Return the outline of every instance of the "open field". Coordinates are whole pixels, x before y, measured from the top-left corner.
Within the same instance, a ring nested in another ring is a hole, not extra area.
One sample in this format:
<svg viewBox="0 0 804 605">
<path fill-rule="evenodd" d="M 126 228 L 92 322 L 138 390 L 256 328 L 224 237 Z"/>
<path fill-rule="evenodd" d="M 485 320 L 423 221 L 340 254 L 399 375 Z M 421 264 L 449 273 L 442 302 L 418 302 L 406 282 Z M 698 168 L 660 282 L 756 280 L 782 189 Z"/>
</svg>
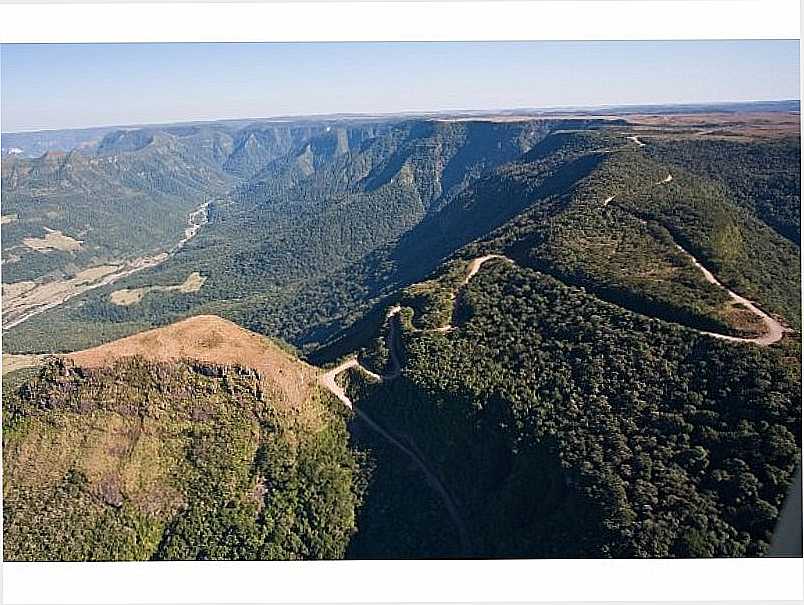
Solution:
<svg viewBox="0 0 804 605">
<path fill-rule="evenodd" d="M 310 404 L 310 395 L 319 372 L 316 368 L 300 361 L 274 344 L 270 339 L 242 328 L 227 320 L 213 315 L 198 315 L 164 327 L 146 331 L 92 348 L 58 356 L 72 360 L 78 366 L 91 368 L 105 366 L 118 359 L 137 356 L 153 361 L 191 360 L 226 366 L 237 366 L 254 369 L 260 374 L 264 385 L 280 401 L 314 425 L 317 420 L 313 414 L 315 407 Z M 41 366 L 48 356 L 3 354 L 2 375 L 26 368 Z"/>
<path fill-rule="evenodd" d="M 29 280 L 3 284 L 3 327 L 7 329 L 18 325 L 31 317 L 60 305 L 70 299 L 91 290 L 111 284 L 125 277 L 160 264 L 177 252 L 190 240 L 197 235 L 198 231 L 207 221 L 208 201 L 190 214 L 183 238 L 176 243 L 169 251 L 153 255 L 136 258 L 120 264 L 94 266 L 80 271 L 66 278 L 34 282 Z M 34 246 L 61 246 L 74 245 L 64 240 L 77 241 L 46 228 L 48 232 L 45 239 L 52 238 L 47 244 L 43 244 L 41 239 L 32 245 L 27 237 L 24 241 L 28 246 L 43 251 L 47 249 Z M 177 285 L 176 289 L 185 292 L 196 292 L 206 280 L 199 275 L 189 275 L 183 284 Z M 142 298 L 143 293 L 134 302 Z"/>
<path fill-rule="evenodd" d="M 47 234 L 42 238 L 35 238 L 29 237 L 22 240 L 24 245 L 36 251 L 45 252 L 56 250 L 71 252 L 80 250 L 82 242 L 64 234 L 61 231 L 44 228 Z"/>
<path fill-rule="evenodd" d="M 197 272 L 192 272 L 183 283 L 167 286 L 149 286 L 131 289 L 121 289 L 115 291 L 110 294 L 110 301 L 114 304 L 120 306 L 126 306 L 138 303 L 142 300 L 145 295 L 151 292 L 164 292 L 177 291 L 181 293 L 191 293 L 198 292 L 206 281 L 206 277 L 202 276 Z"/>
<path fill-rule="evenodd" d="M 23 355 L 5 354 L 2 355 L 2 374 L 4 375 L 21 369 L 41 366 L 46 356 L 42 355 Z"/>
<path fill-rule="evenodd" d="M 17 282 L 9 284 L 3 284 L 3 314 L 5 322 L 5 327 L 10 327 L 26 319 L 41 309 L 50 308 L 85 291 L 113 275 L 122 268 L 118 265 L 102 265 L 80 271 L 71 278 L 53 280 L 38 284 L 32 281 Z"/>
<path fill-rule="evenodd" d="M 800 135 L 800 117 L 798 113 L 775 112 L 741 112 L 737 113 L 719 112 L 706 113 L 679 114 L 667 115 L 637 114 L 624 116 L 640 134 L 651 135 L 673 135 L 673 137 L 724 138 L 731 140 L 750 140 L 758 138 L 767 139 Z"/>
</svg>

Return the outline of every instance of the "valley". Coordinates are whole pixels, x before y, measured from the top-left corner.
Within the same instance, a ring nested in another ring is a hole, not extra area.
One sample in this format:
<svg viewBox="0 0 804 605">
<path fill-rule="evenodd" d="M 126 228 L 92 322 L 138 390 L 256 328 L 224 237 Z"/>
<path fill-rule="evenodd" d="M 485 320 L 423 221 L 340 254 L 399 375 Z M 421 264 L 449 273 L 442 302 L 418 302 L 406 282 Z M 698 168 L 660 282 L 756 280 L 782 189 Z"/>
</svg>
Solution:
<svg viewBox="0 0 804 605">
<path fill-rule="evenodd" d="M 155 267 L 180 250 L 198 231 L 206 221 L 206 213 L 207 203 L 189 215 L 184 237 L 167 251 L 148 257 L 139 257 L 119 264 L 101 265 L 79 271 L 69 278 L 18 282 L 3 285 L 3 329 L 10 329 L 43 312 L 53 309 L 75 297 L 95 289 L 107 286 L 138 272 Z"/>
<path fill-rule="evenodd" d="M 727 557 L 765 554 L 801 452 L 799 131 L 789 111 L 685 112 L 669 108 L 655 113 L 404 117 L 192 124 L 107 132 L 75 152 L 3 159 L 3 302 L 4 460 L 7 539 L 3 548 L 10 559 L 354 558 Z M 38 542 L 24 539 L 43 510 L 54 520 Z"/>
</svg>

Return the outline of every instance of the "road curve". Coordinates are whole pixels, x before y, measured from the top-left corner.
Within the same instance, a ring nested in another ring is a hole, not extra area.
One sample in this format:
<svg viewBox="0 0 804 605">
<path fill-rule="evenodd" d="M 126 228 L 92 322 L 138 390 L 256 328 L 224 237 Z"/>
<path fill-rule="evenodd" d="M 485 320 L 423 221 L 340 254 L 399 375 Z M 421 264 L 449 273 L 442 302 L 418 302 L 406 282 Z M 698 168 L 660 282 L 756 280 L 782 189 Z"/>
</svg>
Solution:
<svg viewBox="0 0 804 605">
<path fill-rule="evenodd" d="M 441 497 L 449 514 L 459 531 L 460 539 L 464 552 L 468 552 L 469 535 L 452 498 L 436 474 L 431 471 L 418 451 L 414 451 L 415 445 L 411 441 L 410 448 L 374 421 L 363 411 L 356 408 L 346 394 L 344 388 L 337 384 L 336 377 L 342 372 L 354 367 L 358 368 L 373 379 L 379 382 L 394 380 L 401 374 L 402 368 L 397 352 L 397 324 L 401 306 L 395 305 L 389 309 L 386 318 L 389 322 L 387 341 L 389 352 L 391 371 L 383 376 L 369 370 L 360 364 L 355 355 L 320 376 L 319 383 L 365 421 L 368 426 L 405 454 L 419 466 L 428 481 Z M 690 328 L 699 333 L 730 342 L 755 344 L 761 346 L 768 346 L 780 340 L 786 330 L 781 323 L 760 309 L 752 302 L 728 289 L 690 253 L 677 243 L 676 247 L 694 266 L 700 270 L 707 281 L 725 290 L 733 301 L 742 305 L 761 320 L 767 332 L 760 337 L 748 338 L 738 337 Z M 465 276 L 457 289 L 450 294 L 454 309 L 457 298 L 457 291 L 468 284 L 487 261 L 494 259 L 501 259 L 513 264 L 514 260 L 499 254 L 489 254 L 473 259 L 468 263 Z M 433 329 L 430 331 L 445 332 L 457 329 L 455 325 L 449 323 Z M 670 173 L 655 185 L 669 184 L 674 178 Z M 646 146 L 635 135 L 627 138 L 641 147 Z M 602 202 L 602 206 L 606 206 L 616 197 L 612 194 Z"/>
<path fill-rule="evenodd" d="M 386 315 L 386 319 L 389 323 L 389 329 L 386 341 L 389 352 L 390 364 L 392 369 L 387 373 L 381 375 L 374 372 L 359 363 L 356 356 L 352 356 L 320 375 L 319 383 L 333 394 L 350 409 L 355 409 L 353 403 L 346 394 L 344 388 L 337 384 L 336 377 L 343 372 L 351 368 L 357 368 L 378 382 L 394 380 L 401 374 L 402 369 L 397 350 L 398 344 L 397 332 L 398 326 L 398 315 L 402 308 L 398 305 L 393 305 Z M 467 266 L 466 274 L 459 287 L 464 287 L 479 271 L 483 264 L 490 260 L 501 259 L 514 263 L 510 258 L 497 254 L 491 254 L 472 259 Z M 443 332 L 455 329 L 455 325 L 447 324 L 447 325 L 435 328 L 431 331 Z M 456 298 L 456 294 L 454 291 L 451 296 L 454 305 Z"/>
<path fill-rule="evenodd" d="M 484 263 L 490 260 L 497 259 L 501 259 L 513 263 L 513 261 L 507 257 L 497 254 L 490 254 L 473 259 L 469 264 L 467 268 L 467 272 L 465 277 L 460 286 L 466 286 L 472 278 L 476 275 Z"/>
<path fill-rule="evenodd" d="M 477 274 L 480 269 L 487 261 L 495 259 L 501 259 L 513 264 L 513 261 L 507 257 L 499 254 L 489 254 L 484 256 L 475 258 L 468 263 L 465 277 L 459 285 L 459 289 L 467 285 L 472 278 Z M 434 328 L 429 331 L 442 332 L 448 332 L 456 329 L 456 326 L 450 323 L 448 323 L 443 326 Z M 453 307 L 453 316 L 457 298 L 457 291 L 453 291 L 450 295 Z"/>
<path fill-rule="evenodd" d="M 368 425 L 373 430 L 398 449 L 415 463 L 420 469 L 428 482 L 441 498 L 450 517 L 458 530 L 459 539 L 463 553 L 468 553 L 470 542 L 469 533 L 463 520 L 459 514 L 455 502 L 444 485 L 439 478 L 429 467 L 411 441 L 411 447 L 404 445 L 401 441 L 372 419 L 366 412 L 355 407 L 346 394 L 344 388 L 337 384 L 335 379 L 338 374 L 351 368 L 356 367 L 377 381 L 392 380 L 398 376 L 401 370 L 398 366 L 392 375 L 381 376 L 360 365 L 356 357 L 352 357 L 322 375 L 318 382 L 332 393 Z M 400 308 L 396 308 L 395 312 L 389 313 L 389 317 L 394 317 Z"/>
<path fill-rule="evenodd" d="M 411 459 L 421 470 L 427 481 L 440 497 L 449 516 L 457 528 L 462 551 L 469 554 L 472 542 L 468 531 L 454 500 L 438 476 L 429 467 L 413 441 L 409 441 L 409 446 L 404 444 L 372 419 L 366 412 L 357 408 L 345 393 L 345 389 L 337 383 L 336 378 L 339 374 L 351 368 L 357 368 L 379 383 L 396 379 L 401 373 L 402 369 L 397 350 L 398 343 L 397 336 L 398 315 L 403 307 L 396 305 L 389 309 L 386 318 L 390 324 L 387 339 L 391 369 L 388 373 L 381 375 L 371 371 L 359 363 L 355 355 L 319 376 L 319 384 L 328 390 L 359 417 L 373 430 Z M 465 277 L 459 287 L 465 286 L 478 272 L 484 263 L 495 258 L 504 259 L 512 263 L 506 256 L 490 254 L 474 259 L 468 264 Z M 448 324 L 433 331 L 446 331 L 455 327 Z M 452 295 L 453 305 L 457 295 L 453 291 Z"/>
<path fill-rule="evenodd" d="M 742 305 L 759 318 L 765 327 L 766 333 L 759 337 L 750 338 L 727 335 L 706 331 L 698 330 L 700 333 L 731 342 L 756 344 L 762 346 L 768 346 L 781 340 L 786 330 L 781 323 L 754 305 L 753 302 L 739 295 L 727 288 L 691 254 L 676 242 L 677 249 L 691 261 L 694 266 L 700 270 L 707 281 L 724 289 L 732 300 Z"/>
<path fill-rule="evenodd" d="M 677 249 L 699 270 L 707 281 L 725 290 L 733 301 L 744 306 L 761 321 L 765 328 L 765 334 L 757 337 L 741 337 L 690 328 L 701 334 L 731 342 L 755 344 L 761 346 L 768 346 L 781 340 L 786 330 L 780 322 L 760 309 L 751 301 L 727 288 L 689 252 L 676 242 Z M 392 370 L 386 374 L 380 375 L 361 365 L 355 357 L 351 357 L 335 367 L 322 374 L 319 379 L 320 384 L 330 391 L 350 409 L 354 409 L 353 403 L 347 396 L 344 390 L 335 380 L 336 376 L 350 368 L 357 367 L 374 380 L 381 382 L 395 379 L 401 374 L 402 368 L 397 351 L 398 344 L 397 333 L 397 316 L 401 310 L 399 304 L 391 307 L 386 317 L 389 322 L 389 329 L 387 343 Z M 490 254 L 473 259 L 467 266 L 466 274 L 458 289 L 467 285 L 487 261 L 495 259 L 501 259 L 513 264 L 514 260 L 499 254 Z M 457 329 L 455 325 L 449 323 L 431 330 L 438 332 L 445 332 Z M 672 174 L 668 176 L 656 185 L 672 182 Z M 454 305 L 457 297 L 457 291 L 450 294 Z M 604 201 L 604 205 L 608 204 L 615 196 L 611 196 Z"/>
<path fill-rule="evenodd" d="M 786 330 L 781 323 L 760 309 L 751 301 L 739 295 L 727 288 L 687 250 L 676 242 L 674 242 L 677 249 L 697 268 L 701 271 L 706 281 L 723 289 L 733 301 L 744 306 L 761 321 L 765 328 L 765 334 L 758 337 L 739 337 L 700 330 L 695 330 L 700 333 L 729 342 L 746 343 L 751 343 L 763 346 L 768 346 L 781 340 Z M 655 185 L 660 185 L 669 183 L 674 179 L 671 173 Z"/>
</svg>

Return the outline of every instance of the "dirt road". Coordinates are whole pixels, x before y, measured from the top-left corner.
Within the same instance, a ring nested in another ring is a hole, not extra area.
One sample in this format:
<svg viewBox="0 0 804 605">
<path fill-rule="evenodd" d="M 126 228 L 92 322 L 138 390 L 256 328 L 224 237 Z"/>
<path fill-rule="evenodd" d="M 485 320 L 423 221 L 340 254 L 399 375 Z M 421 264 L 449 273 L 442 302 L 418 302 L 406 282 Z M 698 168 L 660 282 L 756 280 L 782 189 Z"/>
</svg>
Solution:
<svg viewBox="0 0 804 605">
<path fill-rule="evenodd" d="M 389 329 L 386 344 L 389 350 L 389 360 L 391 369 L 388 373 L 380 375 L 361 365 L 356 357 L 350 357 L 335 367 L 322 374 L 319 379 L 319 383 L 330 391 L 350 409 L 354 409 L 352 401 L 347 397 L 343 388 L 335 382 L 337 376 L 348 369 L 356 367 L 373 379 L 379 382 L 394 380 L 401 374 L 402 368 L 398 353 L 398 339 L 397 335 L 398 323 L 397 316 L 402 309 L 398 304 L 391 307 L 386 315 L 386 319 L 389 323 Z M 466 274 L 459 287 L 465 287 L 486 262 L 493 259 L 502 259 L 508 262 L 514 262 L 504 256 L 495 253 L 472 259 L 467 265 Z M 432 331 L 444 331 L 456 329 L 454 325 L 448 324 Z M 456 293 L 452 292 L 452 301 L 456 300 Z"/>
<path fill-rule="evenodd" d="M 414 444 L 410 441 L 410 446 L 403 444 L 400 439 L 396 437 L 375 421 L 364 411 L 356 408 L 346 394 L 344 388 L 337 384 L 336 379 L 337 375 L 353 367 L 358 368 L 375 380 L 380 381 L 392 380 L 399 376 L 400 369 L 392 346 L 392 363 L 397 366 L 389 375 L 381 376 L 360 365 L 355 357 L 350 358 L 324 374 L 319 378 L 319 383 L 326 388 L 350 409 L 354 410 L 357 416 L 368 426 L 409 458 L 418 466 L 433 489 L 439 494 L 450 517 L 458 529 L 460 541 L 464 552 L 468 552 L 470 542 L 469 534 L 452 497 L 437 475 L 431 470 Z M 401 307 L 394 307 L 388 316 L 391 320 L 397 314 Z M 393 332 L 389 332 L 389 341 L 392 337 Z M 391 325 L 397 323 L 392 321 Z"/>
<path fill-rule="evenodd" d="M 389 329 L 386 343 L 388 347 L 391 370 L 383 375 L 376 374 L 360 364 L 356 357 L 352 357 L 319 376 L 319 384 L 328 390 L 350 409 L 373 430 L 413 461 L 421 470 L 427 481 L 440 497 L 449 516 L 458 531 L 459 539 L 463 553 L 471 553 L 471 538 L 454 499 L 438 476 L 429 466 L 413 441 L 409 439 L 407 445 L 376 422 L 364 411 L 356 408 L 345 392 L 344 388 L 337 384 L 336 377 L 341 373 L 351 368 L 357 368 L 378 382 L 390 381 L 398 378 L 402 370 L 401 363 L 398 354 L 398 316 L 402 306 L 396 305 L 389 309 L 386 318 L 389 323 Z M 485 262 L 497 258 L 511 260 L 499 255 L 491 254 L 471 260 L 467 266 L 466 275 L 460 286 L 465 286 L 478 272 Z M 455 326 L 449 325 L 434 329 L 440 331 L 455 329 Z M 457 294 L 453 293 L 452 298 L 454 302 Z"/>
<path fill-rule="evenodd" d="M 391 370 L 388 374 L 381 376 L 360 365 L 356 357 L 352 357 L 320 376 L 320 383 L 365 421 L 367 425 L 404 453 L 419 466 L 429 482 L 440 496 L 449 514 L 459 531 L 460 539 L 466 553 L 469 542 L 469 535 L 452 498 L 436 474 L 431 471 L 413 442 L 408 445 L 403 444 L 400 440 L 375 422 L 364 412 L 356 408 L 335 379 L 342 372 L 355 366 L 374 379 L 381 382 L 395 379 L 401 374 L 402 368 L 398 355 L 397 324 L 401 307 L 397 304 L 388 311 L 386 318 L 390 323 L 387 340 L 389 351 Z M 676 243 L 677 248 L 701 271 L 707 281 L 724 289 L 733 300 L 742 305 L 762 321 L 767 331 L 764 335 L 754 338 L 743 338 L 699 330 L 694 330 L 700 333 L 731 342 L 756 344 L 760 346 L 768 346 L 780 340 L 786 330 L 780 323 L 757 307 L 750 301 L 726 288 L 691 254 Z M 513 259 L 497 254 L 489 254 L 472 260 L 468 263 L 465 276 L 457 289 L 451 293 L 453 308 L 456 303 L 458 291 L 469 283 L 487 261 L 494 259 L 502 259 L 514 264 Z M 449 323 L 432 331 L 445 332 L 457 329 L 455 325 Z M 655 185 L 669 184 L 674 178 L 670 173 Z M 646 145 L 635 136 L 627 137 L 641 148 Z M 616 197 L 612 194 L 602 202 L 602 206 L 606 206 Z"/>
<path fill-rule="evenodd" d="M 678 250 L 688 258 L 696 268 L 700 270 L 707 281 L 725 290 L 731 299 L 742 305 L 759 318 L 765 327 L 767 333 L 759 337 L 751 338 L 738 337 L 698 330 L 700 333 L 731 342 L 746 343 L 751 343 L 763 346 L 768 346 L 781 340 L 786 330 L 781 323 L 761 310 L 751 301 L 735 293 L 727 288 L 689 252 L 676 243 Z"/>
<path fill-rule="evenodd" d="M 742 305 L 758 318 L 765 327 L 766 333 L 759 337 L 750 338 L 738 337 L 706 331 L 696 330 L 700 333 L 731 342 L 746 343 L 751 343 L 763 346 L 767 346 L 779 341 L 783 337 L 785 330 L 781 323 L 760 309 L 751 301 L 737 294 L 726 287 L 688 251 L 676 242 L 675 246 L 694 266 L 700 270 L 707 282 L 724 289 L 731 299 L 737 303 Z M 668 174 L 663 180 L 659 181 L 656 185 L 666 184 L 672 182 L 673 178 L 672 174 Z"/>
<path fill-rule="evenodd" d="M 397 378 L 403 369 L 398 354 L 398 340 L 397 336 L 398 324 L 397 316 L 402 309 L 399 305 L 392 306 L 386 316 L 389 323 L 387 342 L 389 352 L 391 371 L 384 375 L 379 375 L 360 365 L 355 356 L 349 359 L 321 375 L 320 383 L 351 409 L 355 408 L 352 402 L 335 380 L 336 376 L 349 368 L 357 367 L 372 378 L 380 382 Z M 676 247 L 700 270 L 707 281 L 725 290 L 731 299 L 742 305 L 761 320 L 767 331 L 763 336 L 751 338 L 739 337 L 696 329 L 697 332 L 720 339 L 740 343 L 751 343 L 763 346 L 767 346 L 779 341 L 786 330 L 781 323 L 760 309 L 751 301 L 728 289 L 688 251 L 676 243 Z M 486 262 L 495 259 L 501 259 L 513 264 L 513 259 L 497 254 L 489 254 L 474 259 L 468 263 L 465 276 L 457 290 L 451 294 L 453 305 L 456 304 L 458 290 L 468 284 Z M 453 323 L 432 329 L 438 332 L 445 332 L 457 329 Z M 656 185 L 672 182 L 672 175 L 669 175 Z M 608 204 L 615 196 L 611 196 L 604 201 L 604 205 Z"/>
<path fill-rule="evenodd" d="M 428 483 L 439 495 L 449 516 L 458 530 L 459 539 L 464 553 L 469 553 L 471 541 L 465 524 L 459 513 L 455 502 L 452 497 L 436 474 L 429 468 L 414 443 L 410 441 L 410 448 L 387 431 L 363 411 L 359 409 L 355 409 L 357 415 L 372 429 L 397 448 L 415 463 L 423 473 Z"/>
</svg>

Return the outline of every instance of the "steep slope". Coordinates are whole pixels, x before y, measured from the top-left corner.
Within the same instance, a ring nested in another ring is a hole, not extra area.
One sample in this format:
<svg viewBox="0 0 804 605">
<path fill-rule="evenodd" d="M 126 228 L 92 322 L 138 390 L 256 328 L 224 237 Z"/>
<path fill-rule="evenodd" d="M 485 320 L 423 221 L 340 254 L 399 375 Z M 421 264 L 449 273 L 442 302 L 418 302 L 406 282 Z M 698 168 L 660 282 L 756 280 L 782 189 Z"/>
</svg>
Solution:
<svg viewBox="0 0 804 605">
<path fill-rule="evenodd" d="M 648 152 L 659 161 L 679 165 L 690 171 L 722 183 L 732 201 L 747 209 L 795 245 L 800 246 L 801 235 L 800 220 L 800 196 L 801 188 L 800 165 L 801 158 L 800 139 L 761 141 L 699 140 L 685 142 L 659 139 L 652 141 Z"/>
<path fill-rule="evenodd" d="M 468 283 L 442 277 L 444 289 L 460 286 L 452 329 L 422 329 L 413 324 L 416 316 L 441 314 L 419 298 L 403 299 L 394 343 L 385 333 L 361 359 L 375 372 L 383 373 L 394 355 L 402 358 L 400 378 L 379 381 L 362 371 L 349 375 L 346 394 L 356 408 L 419 452 L 451 493 L 474 540 L 469 550 L 443 529 L 429 504 L 419 510 L 415 497 L 384 491 L 404 476 L 388 464 L 388 445 L 361 431 L 362 442 L 379 461 L 358 524 L 363 529 L 349 551 L 355 557 L 387 557 L 388 544 L 404 533 L 409 548 L 438 556 L 543 557 L 666 557 L 757 556 L 766 550 L 800 455 L 800 374 L 783 348 L 760 348 L 719 339 L 630 312 L 518 264 L 490 259 Z M 382 516 L 389 506 L 407 526 Z"/>
<path fill-rule="evenodd" d="M 7 334 L 10 351 L 42 351 L 41 335 L 45 322 L 63 326 L 57 348 L 70 350 L 101 342 L 102 334 L 120 334 L 152 325 L 156 317 L 162 324 L 192 313 L 219 313 L 258 332 L 278 335 L 310 352 L 348 327 L 382 297 L 413 281 L 420 280 L 453 250 L 500 225 L 537 201 L 564 192 L 596 166 L 596 156 L 568 158 L 548 146 L 520 166 L 518 159 L 552 131 L 571 124 L 582 129 L 601 125 L 592 120 L 545 120 L 497 124 L 478 122 L 408 122 L 385 127 L 325 128 L 299 148 L 265 166 L 256 178 L 209 206 L 210 222 L 181 254 L 145 274 L 128 279 L 116 286 L 130 288 L 180 283 L 193 271 L 206 278 L 203 289 L 191 295 L 174 294 L 151 297 L 125 308 L 112 303 L 108 288 Z M 73 329 L 80 325 L 93 327 L 88 332 Z"/>
<path fill-rule="evenodd" d="M 535 205 L 485 238 L 466 246 L 427 281 L 408 288 L 357 361 L 366 369 L 344 373 L 345 396 L 354 407 L 418 452 L 458 505 L 458 513 L 475 539 L 467 550 L 454 531 L 444 531 L 446 508 L 437 502 L 423 506 L 392 487 L 407 478 L 391 464 L 401 456 L 370 432 L 359 432 L 359 441 L 373 453 L 378 469 L 369 486 L 359 524 L 363 529 L 350 548 L 350 557 L 388 557 L 388 543 L 401 539 L 405 550 L 436 556 L 543 557 L 669 557 L 756 556 L 766 552 L 801 453 L 800 345 L 761 310 L 776 311 L 788 325 L 801 325 L 797 275 L 786 267 L 795 266 L 798 250 L 728 200 L 704 178 L 652 162 L 642 153 L 643 138 L 608 136 L 604 158 L 596 170 L 555 203 Z M 720 282 L 709 279 L 687 250 L 700 254 L 722 282 L 731 283 L 759 303 L 725 314 L 721 310 L 731 297 Z M 376 380 L 400 365 L 399 378 Z M 399 523 L 383 515 L 390 507 Z M 544 143 L 564 144 L 554 137 Z"/>
<path fill-rule="evenodd" d="M 238 417 L 238 406 L 266 396 L 283 434 L 279 451 L 327 429 L 345 402 L 353 406 L 352 439 L 372 470 L 349 557 L 755 556 L 765 552 L 801 449 L 799 246 L 789 240 L 796 177 L 794 145 L 759 145 L 722 154 L 723 176 L 711 150 L 701 151 L 691 133 L 624 129 L 622 122 L 538 120 L 502 123 L 415 120 L 371 125 L 311 124 L 124 134 L 109 138 L 102 153 L 143 155 L 167 141 L 204 140 L 214 165 L 240 180 L 209 206 L 209 225 L 159 267 L 75 299 L 4 334 L 7 350 L 45 352 L 82 348 L 198 313 L 222 315 L 257 332 L 285 337 L 321 366 L 336 361 L 324 375 L 280 353 L 232 323 L 210 317 L 195 318 L 75 354 L 85 370 L 56 369 L 17 393 L 25 411 L 11 438 L 20 440 L 41 402 L 63 400 L 88 387 L 87 409 L 106 401 L 118 382 L 143 380 L 146 400 L 169 403 L 137 367 L 168 368 L 203 376 L 190 397 L 234 396 L 214 422 Z M 232 513 L 233 543 L 219 544 L 218 501 L 239 501 L 229 492 L 204 501 L 199 490 L 176 479 L 198 508 L 175 525 L 178 536 L 147 556 L 315 556 L 343 554 L 351 523 L 336 524 L 338 538 L 296 533 L 275 519 L 251 525 L 252 513 Z M 257 463 L 263 456 L 214 452 L 218 460 L 259 484 L 252 467 L 277 488 L 271 510 L 288 510 L 282 495 L 290 490 L 294 520 L 313 513 L 296 505 L 295 494 L 323 493 L 298 487 L 311 468 Z M 340 461 L 318 511 L 348 511 L 366 476 L 357 474 L 335 435 L 312 458 Z M 206 364 L 263 364 L 258 394 L 249 374 Z M 124 306 L 113 301 L 118 288 L 149 288 L 152 293 Z M 116 378 L 90 366 L 135 352 L 148 360 L 117 362 Z M 75 461 L 88 482 L 72 493 L 104 494 L 105 484 Z M 737 176 L 747 153 L 754 168 L 768 158 L 768 172 L 746 180 Z M 270 439 L 260 419 L 247 432 L 256 451 Z M 56 501 L 69 485 L 62 482 L 35 502 Z M 204 281 L 201 288 L 177 289 L 190 274 Z M 770 200 L 757 195 L 787 173 Z M 709 158 L 701 168 L 683 160 L 687 147 L 693 157 Z M 231 385 L 241 374 L 246 383 L 242 392 Z M 236 445 L 238 435 L 214 427 Z M 28 495 L 13 495 L 23 511 Z M 14 517 L 32 528 L 34 516 Z M 202 447 L 182 440 L 186 452 Z M 76 426 L 58 416 L 55 426 Z M 140 485 L 128 497 L 136 505 Z"/>
<path fill-rule="evenodd" d="M 3 216 L 13 217 L 3 225 L 4 279 L 6 283 L 37 278 L 53 272 L 74 273 L 75 269 L 141 256 L 166 248 L 179 239 L 190 211 L 226 188 L 228 179 L 214 167 L 213 158 L 203 156 L 201 142 L 160 132 L 154 133 L 136 131 L 110 133 L 101 142 L 96 153 L 77 151 L 66 153 L 49 152 L 39 158 L 29 160 L 11 156 L 3 160 Z M 32 238 L 42 237 L 46 230 L 57 231 L 80 242 L 79 246 L 68 248 L 54 246 L 44 252 L 25 244 Z"/>
<path fill-rule="evenodd" d="M 593 290 L 598 296 L 641 313 L 700 328 L 750 335 L 758 329 L 744 309 L 734 306 L 723 290 L 708 282 L 678 246 L 690 253 L 713 271 L 727 287 L 751 299 L 791 327 L 799 329 L 801 313 L 798 270 L 799 250 L 745 211 L 733 205 L 718 184 L 674 166 L 651 161 L 644 148 L 616 137 L 599 168 L 578 186 L 559 209 L 532 208 L 465 251 L 472 257 L 492 251 L 506 254 L 523 264 L 555 276 L 563 281 Z"/>
<path fill-rule="evenodd" d="M 10 393 L 4 376 L 4 558 L 10 560 L 251 559 L 341 558 L 353 531 L 362 475 L 348 446 L 343 416 L 315 384 L 316 371 L 264 339 L 216 317 L 201 317 L 49 362 L 38 374 Z"/>
<path fill-rule="evenodd" d="M 3 323 L 6 330 L 81 294 L 160 264 L 196 234 L 205 220 L 208 201 L 228 188 L 230 178 L 217 166 L 217 154 L 226 144 L 224 132 L 173 130 L 117 131 L 107 134 L 95 148 L 62 153 L 50 152 L 36 159 L 4 158 L 2 167 L 3 219 Z"/>
</svg>

